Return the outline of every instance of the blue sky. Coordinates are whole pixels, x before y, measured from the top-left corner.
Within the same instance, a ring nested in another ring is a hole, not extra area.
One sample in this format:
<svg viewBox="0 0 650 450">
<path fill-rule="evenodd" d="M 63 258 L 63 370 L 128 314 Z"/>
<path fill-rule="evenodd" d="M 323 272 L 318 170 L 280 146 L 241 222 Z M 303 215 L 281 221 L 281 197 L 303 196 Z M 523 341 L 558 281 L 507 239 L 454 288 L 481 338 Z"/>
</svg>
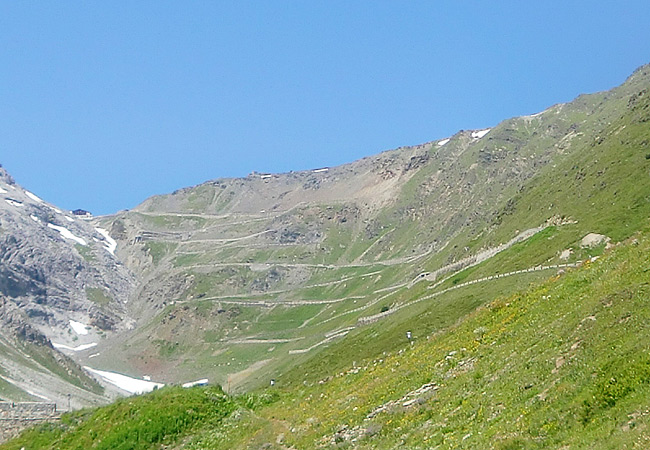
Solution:
<svg viewBox="0 0 650 450">
<path fill-rule="evenodd" d="M 459 130 L 490 127 L 509 117 L 538 112 L 556 103 L 570 101 L 579 94 L 608 89 L 621 83 L 636 67 L 650 62 L 650 1 L 381 1 L 169 1 L 53 2 L 0 0 L 0 162 L 23 186 L 49 201 L 67 209 L 84 208 L 101 215 L 136 206 L 147 197 L 221 177 L 245 176 L 252 171 L 281 172 L 336 165 L 393 148 L 448 137 Z"/>
</svg>

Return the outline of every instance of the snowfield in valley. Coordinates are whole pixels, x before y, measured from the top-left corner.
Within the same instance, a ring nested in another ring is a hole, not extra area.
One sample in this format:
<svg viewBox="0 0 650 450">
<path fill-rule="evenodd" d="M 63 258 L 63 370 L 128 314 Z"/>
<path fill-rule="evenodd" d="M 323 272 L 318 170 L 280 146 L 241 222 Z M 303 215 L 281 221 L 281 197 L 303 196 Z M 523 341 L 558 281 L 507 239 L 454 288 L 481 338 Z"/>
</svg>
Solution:
<svg viewBox="0 0 650 450">
<path fill-rule="evenodd" d="M 93 369 L 84 365 L 84 369 L 93 374 L 97 375 L 106 381 L 131 394 L 141 394 L 153 391 L 153 390 L 164 386 L 164 384 L 134 378 L 118 373 Z"/>
</svg>

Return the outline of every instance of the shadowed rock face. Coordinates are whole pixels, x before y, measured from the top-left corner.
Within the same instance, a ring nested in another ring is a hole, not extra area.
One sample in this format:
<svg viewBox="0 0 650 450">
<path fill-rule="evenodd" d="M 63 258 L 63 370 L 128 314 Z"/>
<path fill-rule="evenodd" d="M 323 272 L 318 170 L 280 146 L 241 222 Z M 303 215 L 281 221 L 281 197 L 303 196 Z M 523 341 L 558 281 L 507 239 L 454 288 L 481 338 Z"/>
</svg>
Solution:
<svg viewBox="0 0 650 450">
<path fill-rule="evenodd" d="M 28 324 L 24 315 L 16 305 L 5 297 L 0 296 L 0 324 L 2 325 L 3 335 L 17 337 L 27 342 L 31 342 L 47 346 L 51 348 L 51 344 L 47 338 Z"/>
<path fill-rule="evenodd" d="M 44 297 L 46 293 L 45 284 L 46 282 L 44 274 L 36 268 L 30 267 L 19 267 L 14 270 L 9 268 L 10 260 L 0 269 L 0 293 L 6 296 L 15 298 L 29 296 L 40 297 Z M 10 243 L 2 242 L 0 248 L 8 248 L 12 245 Z"/>
</svg>

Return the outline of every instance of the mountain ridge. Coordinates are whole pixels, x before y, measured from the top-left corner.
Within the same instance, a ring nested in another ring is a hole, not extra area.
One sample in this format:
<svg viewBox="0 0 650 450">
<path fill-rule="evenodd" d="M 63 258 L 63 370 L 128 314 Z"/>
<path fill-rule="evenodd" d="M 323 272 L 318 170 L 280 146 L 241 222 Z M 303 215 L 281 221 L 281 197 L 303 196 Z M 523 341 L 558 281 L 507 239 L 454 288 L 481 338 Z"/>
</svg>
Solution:
<svg viewBox="0 0 650 450">
<path fill-rule="evenodd" d="M 507 243 L 523 229 L 536 228 L 553 218 L 568 225 L 564 245 L 551 260 L 590 232 L 600 232 L 620 240 L 628 234 L 616 225 L 608 224 L 605 229 L 592 228 L 600 219 L 584 205 L 565 209 L 564 202 L 547 202 L 542 209 L 518 209 L 518 203 L 526 202 L 525 208 L 546 203 L 530 196 L 536 187 L 563 180 L 554 190 L 559 193 L 569 185 L 590 197 L 594 188 L 582 180 L 610 176 L 593 174 L 583 168 L 601 164 L 588 158 L 589 151 L 628 132 L 610 128 L 628 114 L 630 101 L 641 94 L 648 82 L 648 66 L 636 71 L 623 85 L 610 91 L 579 96 L 572 103 L 555 105 L 535 116 L 509 119 L 484 133 L 463 130 L 450 138 L 382 153 L 340 166 L 282 174 L 253 174 L 246 178 L 214 180 L 149 199 L 130 212 L 120 213 L 102 223 L 123 242 L 122 255 L 136 273 L 142 270 L 148 281 L 140 292 L 141 298 L 148 298 L 145 317 L 161 322 L 154 345 L 144 343 L 144 335 L 127 344 L 149 364 L 184 370 L 181 355 L 186 351 L 196 352 L 192 364 L 205 360 L 192 375 L 203 376 L 214 353 L 251 354 L 253 341 L 274 340 L 273 351 L 294 352 L 311 347 L 316 353 L 327 346 L 328 333 L 352 327 L 361 314 L 372 308 L 392 308 L 422 293 L 404 288 L 413 278 Z M 264 316 L 278 314 L 291 324 L 291 316 L 305 314 L 309 307 L 332 328 L 313 328 L 318 337 L 307 337 L 314 322 L 305 317 L 287 333 L 263 331 Z M 184 334 L 178 318 L 200 324 L 205 340 L 177 339 Z M 219 310 L 237 316 L 250 314 L 256 319 L 215 325 L 207 317 L 220 317 Z M 254 357 L 241 366 L 242 372 L 269 357 L 261 342 Z M 271 378 L 277 363 L 285 358 L 277 357 L 268 362 L 260 372 Z M 615 161 L 602 171 L 633 170 L 626 161 Z M 222 385 L 241 376 L 226 372 L 220 378 Z M 585 253 L 578 245 L 569 261 Z M 217 366 L 228 366 L 228 360 L 217 357 Z M 621 186 L 621 179 L 612 176 L 608 182 Z M 194 302 L 197 313 L 183 311 Z M 224 345 L 219 342 L 247 342 L 236 345 Z M 530 266 L 546 261 L 530 259 Z M 175 300 L 159 302 L 155 299 L 163 297 Z"/>
<path fill-rule="evenodd" d="M 86 220 L 74 218 L 16 185 L 3 169 L 0 178 L 4 202 L 0 202 L 4 280 L 26 280 L 0 290 L 28 314 L 26 319 L 81 365 L 174 384 L 207 377 L 234 392 L 263 387 L 271 378 L 298 384 L 300 367 L 311 367 L 309 379 L 348 365 L 357 358 L 371 358 L 397 345 L 389 336 L 408 326 L 427 333 L 448 327 L 496 295 L 506 295 L 517 286 L 497 275 L 516 272 L 522 284 L 543 279 L 551 272 L 527 272 L 531 267 L 578 263 L 604 252 L 604 245 L 584 249 L 579 242 L 588 233 L 602 233 L 617 243 L 641 228 L 648 206 L 644 198 L 646 130 L 650 65 L 639 68 L 620 86 L 609 91 L 578 96 L 572 103 L 554 105 L 535 115 L 508 119 L 490 129 L 461 131 L 448 138 L 391 150 L 344 165 L 282 174 L 254 173 L 244 178 L 218 179 L 150 198 L 132 210 Z M 468 295 L 447 288 L 492 276 L 499 280 L 483 294 L 476 285 L 467 285 Z M 363 318 L 391 311 L 376 325 L 362 326 Z M 529 228 L 539 230 L 516 243 L 513 239 Z M 89 334 L 77 334 L 71 321 L 85 325 Z M 473 265 L 464 264 L 480 255 L 490 255 Z M 623 179 L 625 173 L 638 179 L 636 186 Z M 356 351 L 358 356 L 340 350 L 342 344 Z M 117 243 L 112 255 L 109 238 Z"/>
</svg>

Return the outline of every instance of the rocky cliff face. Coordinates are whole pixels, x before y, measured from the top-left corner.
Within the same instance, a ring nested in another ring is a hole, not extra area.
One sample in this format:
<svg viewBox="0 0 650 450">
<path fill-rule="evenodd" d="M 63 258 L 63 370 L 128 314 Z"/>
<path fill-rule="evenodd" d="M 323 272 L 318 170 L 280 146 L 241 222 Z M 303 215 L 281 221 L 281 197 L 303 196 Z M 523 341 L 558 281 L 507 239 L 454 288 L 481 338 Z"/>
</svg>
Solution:
<svg viewBox="0 0 650 450">
<path fill-rule="evenodd" d="M 48 336 L 65 342 L 69 341 L 70 319 L 105 331 L 114 330 L 123 324 L 124 304 L 128 298 L 135 281 L 133 276 L 114 255 L 112 239 L 108 233 L 93 226 L 90 222 L 58 209 L 17 185 L 5 170 L 0 167 L 0 293 L 10 299 Z"/>
<path fill-rule="evenodd" d="M 9 348 L 14 348 L 18 342 L 30 347 L 12 355 L 3 354 L 1 380 L 36 394 L 36 398 L 43 397 L 65 399 L 65 392 L 76 392 L 77 396 L 72 402 L 78 405 L 98 402 L 100 397 L 85 391 L 91 388 L 99 388 L 72 361 L 53 348 L 61 349 L 71 356 L 104 335 L 123 329 L 131 322 L 125 317 L 125 306 L 135 283 L 135 278 L 114 255 L 116 244 L 107 232 L 94 226 L 91 222 L 59 209 L 19 186 L 5 170 L 0 167 L 0 292 L 2 316 L 2 342 Z M 24 351 L 34 359 L 33 352 L 44 357 L 44 370 L 50 377 L 31 384 L 37 377 L 30 377 L 21 360 Z M 69 383 L 80 385 L 65 387 Z"/>
</svg>

